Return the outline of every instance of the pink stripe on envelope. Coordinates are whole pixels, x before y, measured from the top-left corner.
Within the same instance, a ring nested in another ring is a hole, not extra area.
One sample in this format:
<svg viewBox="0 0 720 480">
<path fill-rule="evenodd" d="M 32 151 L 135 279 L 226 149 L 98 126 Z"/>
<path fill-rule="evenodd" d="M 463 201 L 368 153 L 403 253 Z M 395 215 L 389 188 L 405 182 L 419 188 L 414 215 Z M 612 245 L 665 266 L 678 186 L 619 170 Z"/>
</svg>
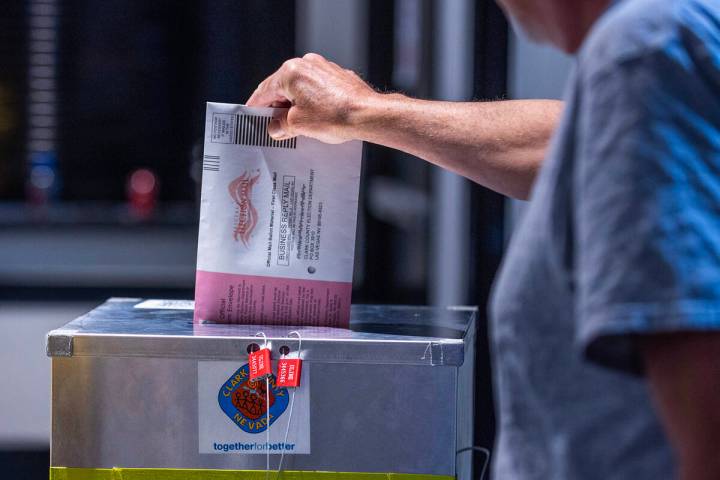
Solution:
<svg viewBox="0 0 720 480">
<path fill-rule="evenodd" d="M 195 306 L 194 323 L 206 322 L 269 325 L 327 326 L 347 328 L 349 324 L 352 283 L 312 280 L 220 273 L 198 270 L 196 275 Z"/>
</svg>

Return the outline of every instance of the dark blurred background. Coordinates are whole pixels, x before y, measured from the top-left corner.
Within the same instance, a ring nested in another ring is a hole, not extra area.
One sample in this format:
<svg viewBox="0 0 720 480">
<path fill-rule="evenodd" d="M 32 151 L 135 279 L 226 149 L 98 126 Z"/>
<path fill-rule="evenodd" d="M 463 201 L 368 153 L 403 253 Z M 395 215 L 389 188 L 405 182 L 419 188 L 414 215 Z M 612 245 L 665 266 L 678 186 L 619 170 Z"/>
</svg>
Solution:
<svg viewBox="0 0 720 480">
<path fill-rule="evenodd" d="M 258 83 L 286 59 L 313 50 L 357 71 L 380 90 L 401 91 L 417 97 L 459 100 L 560 95 L 569 61 L 512 35 L 501 12 L 491 0 L 232 0 L 175 2 L 167 0 L 2 0 L 0 7 L 0 376 L 0 470 L 4 478 L 47 478 L 48 466 L 49 408 L 49 362 L 44 356 L 44 333 L 63 324 L 110 296 L 192 298 L 193 292 L 205 101 L 243 103 Z M 480 305 L 476 444 L 491 447 L 494 431 L 484 307 L 511 226 L 521 207 L 506 205 L 500 196 L 397 151 L 368 144 L 364 159 L 353 296 L 354 303 L 467 304 Z"/>
</svg>

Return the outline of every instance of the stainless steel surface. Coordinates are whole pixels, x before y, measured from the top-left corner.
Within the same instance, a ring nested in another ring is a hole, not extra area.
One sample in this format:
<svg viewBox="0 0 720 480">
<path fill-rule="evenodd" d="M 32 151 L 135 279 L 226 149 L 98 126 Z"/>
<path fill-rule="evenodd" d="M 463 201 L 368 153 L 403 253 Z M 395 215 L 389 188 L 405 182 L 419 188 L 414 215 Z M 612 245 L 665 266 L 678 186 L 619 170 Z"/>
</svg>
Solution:
<svg viewBox="0 0 720 480">
<path fill-rule="evenodd" d="M 49 356 L 131 356 L 231 360 L 243 358 L 249 344 L 258 342 L 257 333 L 262 330 L 272 342 L 273 351 L 280 347 L 290 331 L 297 330 L 303 336 L 304 358 L 309 361 L 340 363 L 383 363 L 421 365 L 444 365 L 459 366 L 463 362 L 464 348 L 463 337 L 475 314 L 475 309 L 465 307 L 445 308 L 394 306 L 353 305 L 350 329 L 315 327 L 292 327 L 212 324 L 192 325 L 192 310 L 146 309 L 133 308 L 141 299 L 112 299 L 101 306 L 63 327 L 48 333 L 47 352 Z"/>
<path fill-rule="evenodd" d="M 59 327 L 91 309 L 95 305 L 81 302 L 33 301 L 17 301 L 5 300 L 0 302 L 0 375 L 2 382 L 0 401 L 0 450 L 39 450 L 48 448 L 50 440 L 50 389 L 51 359 L 44 356 L 45 346 L 45 336 L 48 330 Z"/>
<path fill-rule="evenodd" d="M 474 309 L 445 309 L 416 307 L 358 306 L 353 311 L 353 330 L 303 329 L 304 368 L 311 369 L 311 454 L 286 456 L 284 469 L 414 473 L 448 475 L 463 471 L 463 478 L 470 478 L 469 455 L 455 455 L 458 449 L 472 445 L 472 418 Z M 52 466 L 96 468 L 123 467 L 168 468 L 265 469 L 265 455 L 198 454 L 198 360 L 212 357 L 203 351 L 204 347 L 222 354 L 216 358 L 246 360 L 245 346 L 255 339 L 256 327 L 210 325 L 199 334 L 186 324 L 192 312 L 132 309 L 139 299 L 113 300 L 49 335 L 50 350 L 70 339 L 71 353 L 58 346 L 59 353 L 73 355 L 52 357 Z M 275 340 L 273 350 L 282 345 L 278 338 L 286 329 L 261 328 Z M 409 331 L 424 334 L 408 337 L 386 332 Z M 443 332 L 459 338 L 429 336 L 429 332 Z M 270 465 L 277 465 L 280 456 L 273 454 Z M 154 354 L 142 356 L 142 350 Z"/>
<path fill-rule="evenodd" d="M 474 325 L 468 330 L 464 339 L 466 344 L 464 362 L 457 370 L 456 423 L 457 427 L 456 432 L 457 446 L 456 451 L 460 452 L 456 459 L 456 475 L 458 479 L 473 479 L 473 451 L 466 448 L 474 446 L 474 435 L 475 427 L 474 423 L 475 385 L 475 347 L 476 333 Z"/>
<path fill-rule="evenodd" d="M 171 468 L 265 469 L 265 455 L 218 455 L 198 453 L 197 361 L 177 359 L 101 358 L 53 358 L 53 434 L 51 465 L 97 468 L 123 467 Z M 401 472 L 451 475 L 454 471 L 455 451 L 455 409 L 456 369 L 379 365 L 368 368 L 363 365 L 309 363 L 305 368 L 311 368 L 311 455 L 287 455 L 284 465 L 286 469 L 374 472 Z M 278 464 L 279 456 L 273 454 L 272 465 Z"/>
</svg>

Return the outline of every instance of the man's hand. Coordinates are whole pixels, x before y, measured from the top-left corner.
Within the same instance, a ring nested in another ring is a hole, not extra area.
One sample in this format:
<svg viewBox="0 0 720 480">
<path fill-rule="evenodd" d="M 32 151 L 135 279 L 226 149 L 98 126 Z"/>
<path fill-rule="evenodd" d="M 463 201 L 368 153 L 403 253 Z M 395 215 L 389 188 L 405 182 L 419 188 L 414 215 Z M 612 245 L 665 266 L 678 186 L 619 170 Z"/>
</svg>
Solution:
<svg viewBox="0 0 720 480">
<path fill-rule="evenodd" d="M 301 135 L 312 137 L 327 143 L 340 143 L 357 138 L 357 132 L 352 131 L 355 115 L 361 107 L 378 94 L 354 72 L 345 69 L 317 54 L 309 53 L 303 57 L 288 60 L 273 74 L 260 84 L 247 102 L 247 106 L 289 106 L 287 116 L 273 121 L 269 126 L 269 135 L 278 140 Z"/>
</svg>

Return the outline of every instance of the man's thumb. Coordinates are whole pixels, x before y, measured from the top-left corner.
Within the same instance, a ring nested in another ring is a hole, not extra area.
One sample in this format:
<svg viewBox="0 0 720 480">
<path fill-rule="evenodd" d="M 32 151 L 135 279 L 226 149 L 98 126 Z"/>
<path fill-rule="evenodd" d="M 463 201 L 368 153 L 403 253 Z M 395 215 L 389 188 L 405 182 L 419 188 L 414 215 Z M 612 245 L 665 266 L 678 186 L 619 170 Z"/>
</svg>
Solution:
<svg viewBox="0 0 720 480">
<path fill-rule="evenodd" d="M 291 134 L 287 119 L 287 114 L 283 114 L 282 116 L 276 117 L 271 120 L 268 125 L 268 135 L 275 140 L 284 140 L 296 136 Z"/>
</svg>

